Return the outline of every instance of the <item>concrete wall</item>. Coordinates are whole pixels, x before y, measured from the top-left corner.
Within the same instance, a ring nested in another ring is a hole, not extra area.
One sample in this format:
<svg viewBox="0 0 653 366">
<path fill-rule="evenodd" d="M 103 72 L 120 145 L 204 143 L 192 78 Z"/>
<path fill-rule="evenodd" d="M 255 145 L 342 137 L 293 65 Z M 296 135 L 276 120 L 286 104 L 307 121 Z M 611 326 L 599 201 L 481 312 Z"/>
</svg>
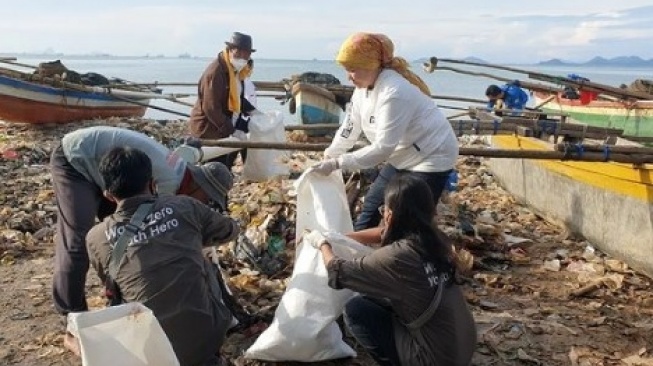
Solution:
<svg viewBox="0 0 653 366">
<path fill-rule="evenodd" d="M 545 168 L 536 162 L 520 159 L 492 159 L 490 163 L 491 169 L 503 187 L 530 206 L 563 222 L 573 231 L 582 235 L 599 249 L 625 262 L 631 267 L 653 278 L 653 205 L 638 199 L 602 189 L 576 181 Z"/>
</svg>

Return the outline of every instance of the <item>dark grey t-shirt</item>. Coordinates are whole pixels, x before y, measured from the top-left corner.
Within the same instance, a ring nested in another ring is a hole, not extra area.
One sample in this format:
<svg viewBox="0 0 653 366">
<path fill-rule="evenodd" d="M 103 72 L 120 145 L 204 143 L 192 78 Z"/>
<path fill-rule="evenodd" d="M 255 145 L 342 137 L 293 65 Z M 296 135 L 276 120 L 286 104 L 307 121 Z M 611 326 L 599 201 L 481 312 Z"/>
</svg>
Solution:
<svg viewBox="0 0 653 366">
<path fill-rule="evenodd" d="M 214 212 L 195 199 L 184 196 L 168 196 L 156 198 L 148 194 L 127 199 L 119 205 L 116 212 L 91 229 L 86 238 L 90 261 L 102 279 L 106 279 L 111 250 L 123 228 L 141 203 L 148 201 L 154 201 L 151 213 L 145 220 L 146 226 L 132 237 L 115 280 L 125 301 L 142 303 L 153 311 L 170 340 L 181 365 L 196 365 L 217 351 L 224 338 L 231 315 L 223 304 L 216 274 L 202 254 L 202 248 L 215 240 L 222 243 L 232 239 L 238 234 L 238 225 L 234 220 Z"/>
<path fill-rule="evenodd" d="M 440 272 L 432 263 L 425 262 L 415 249 L 413 241 L 401 240 L 378 249 L 366 256 L 352 260 L 336 258 L 328 264 L 329 285 L 334 288 L 347 288 L 375 298 L 388 299 L 397 318 L 394 323 L 395 339 L 402 365 L 421 366 L 444 365 L 453 366 L 469 364 L 476 346 L 476 330 L 473 318 L 460 288 L 452 281 L 445 285 L 440 305 L 431 319 L 419 331 L 427 344 L 422 344 L 408 329 L 405 325 L 415 320 L 427 309 L 437 290 Z"/>
</svg>

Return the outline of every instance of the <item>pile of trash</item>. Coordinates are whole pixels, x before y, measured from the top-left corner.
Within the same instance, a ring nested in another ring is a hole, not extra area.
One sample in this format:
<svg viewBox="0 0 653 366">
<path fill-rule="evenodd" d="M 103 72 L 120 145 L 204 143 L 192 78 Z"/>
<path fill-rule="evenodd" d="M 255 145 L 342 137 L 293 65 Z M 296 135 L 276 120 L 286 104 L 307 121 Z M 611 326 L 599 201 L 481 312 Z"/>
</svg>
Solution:
<svg viewBox="0 0 653 366">
<path fill-rule="evenodd" d="M 446 195 L 438 207 L 439 225 L 453 240 L 461 270 L 460 278 L 479 327 L 479 343 L 473 364 L 532 365 L 640 365 L 653 363 L 653 341 L 650 336 L 653 326 L 653 281 L 630 270 L 627 265 L 600 252 L 590 243 L 526 207 L 500 187 L 483 158 L 461 157 L 456 165 L 459 176 L 457 190 Z M 296 193 L 291 179 L 322 158 L 320 153 L 293 152 L 284 159 L 292 174 L 262 182 L 247 182 L 240 178 L 242 166 L 235 166 L 236 183 L 230 194 L 229 213 L 242 225 L 242 233 L 235 242 L 217 248 L 220 263 L 229 277 L 228 283 L 241 305 L 251 313 L 271 319 L 287 284 L 295 258 Z M 0 191 L 0 266 L 12 266 L 21 260 L 51 257 L 53 228 L 56 208 L 47 164 L 50 153 L 64 133 L 77 128 L 99 124 L 106 124 L 139 130 L 170 146 L 178 143 L 187 128 L 182 121 L 161 124 L 148 120 L 115 120 L 88 122 L 45 129 L 14 125 L 0 125 L 0 171 L 5 181 Z M 268 365 L 272 364 L 243 359 L 242 354 L 263 330 L 264 326 L 251 328 L 229 336 L 222 352 L 237 365 Z M 359 208 L 366 184 L 355 185 L 355 180 L 366 178 L 361 175 L 345 177 L 357 191 L 352 195 L 353 211 Z M 318 363 L 322 365 L 373 365 L 361 349 L 357 359 Z M 466 136 L 461 138 L 461 145 L 484 146 L 484 139 Z M 52 336 L 43 342 L 42 335 L 33 334 L 41 345 L 60 346 Z M 296 131 L 287 137 L 295 141 L 310 141 L 301 133 Z"/>
</svg>

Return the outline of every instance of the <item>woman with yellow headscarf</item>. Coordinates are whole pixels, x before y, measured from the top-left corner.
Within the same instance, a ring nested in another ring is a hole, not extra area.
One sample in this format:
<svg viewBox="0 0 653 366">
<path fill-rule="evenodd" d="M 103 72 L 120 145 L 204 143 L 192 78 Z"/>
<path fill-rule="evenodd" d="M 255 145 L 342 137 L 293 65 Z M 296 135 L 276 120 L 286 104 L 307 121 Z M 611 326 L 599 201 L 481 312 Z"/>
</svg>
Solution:
<svg viewBox="0 0 653 366">
<path fill-rule="evenodd" d="M 361 213 L 355 225 L 356 230 L 367 229 L 378 225 L 381 217 L 378 209 L 384 202 L 383 193 L 388 180 L 399 171 L 414 174 L 426 180 L 437 203 L 447 181 L 453 170 L 458 153 L 458 142 L 450 123 L 432 100 L 429 89 L 419 77 L 409 70 L 407 60 L 394 56 L 394 45 L 386 35 L 369 33 L 355 33 L 346 39 L 339 50 L 336 60 L 346 71 L 355 88 L 344 120 L 331 144 L 325 151 L 325 159 L 312 169 L 326 175 L 337 169 L 353 170 L 373 168 L 386 162 L 366 195 Z M 362 134 L 370 141 L 370 145 L 353 152 L 348 152 Z"/>
</svg>

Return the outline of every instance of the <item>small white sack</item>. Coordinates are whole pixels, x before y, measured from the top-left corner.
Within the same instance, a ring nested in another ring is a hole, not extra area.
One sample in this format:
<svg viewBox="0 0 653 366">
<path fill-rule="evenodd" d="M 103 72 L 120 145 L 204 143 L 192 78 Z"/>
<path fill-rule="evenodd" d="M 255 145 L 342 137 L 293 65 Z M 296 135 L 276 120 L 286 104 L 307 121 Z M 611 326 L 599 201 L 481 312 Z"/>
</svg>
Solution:
<svg viewBox="0 0 653 366">
<path fill-rule="evenodd" d="M 291 279 L 275 313 L 275 318 L 271 324 L 245 353 L 246 358 L 274 361 L 293 361 L 310 362 L 356 356 L 356 352 L 343 341 L 341 332 L 335 321 L 341 314 L 345 304 L 355 294 L 349 290 L 332 290 L 327 283 L 328 277 L 321 253 L 309 244 L 302 242 L 297 249 L 297 254 Z M 300 236 L 304 229 L 315 229 L 348 232 L 353 231 L 341 173 L 337 171 L 326 177 L 310 171 L 303 174 L 297 181 L 297 232 Z M 341 235 L 329 234 L 335 253 L 340 257 L 349 259 L 367 254 L 371 249 Z"/>
<path fill-rule="evenodd" d="M 144 366 L 148 365 L 167 366 L 179 366 L 179 362 L 167 337 L 151 310 L 140 303 L 129 303 L 93 311 L 68 314 L 68 331 L 78 339 L 81 348 L 82 364 L 86 366 Z"/>
<path fill-rule="evenodd" d="M 247 180 L 258 181 L 263 181 L 276 176 L 289 174 L 289 167 L 281 161 L 286 154 L 286 152 L 282 150 L 248 149 L 247 156 L 243 169 L 243 178 Z M 278 110 L 265 113 L 253 113 L 249 122 L 249 141 L 254 142 L 267 142 L 282 143 L 286 142 L 285 128 L 283 122 L 283 115 Z"/>
</svg>

